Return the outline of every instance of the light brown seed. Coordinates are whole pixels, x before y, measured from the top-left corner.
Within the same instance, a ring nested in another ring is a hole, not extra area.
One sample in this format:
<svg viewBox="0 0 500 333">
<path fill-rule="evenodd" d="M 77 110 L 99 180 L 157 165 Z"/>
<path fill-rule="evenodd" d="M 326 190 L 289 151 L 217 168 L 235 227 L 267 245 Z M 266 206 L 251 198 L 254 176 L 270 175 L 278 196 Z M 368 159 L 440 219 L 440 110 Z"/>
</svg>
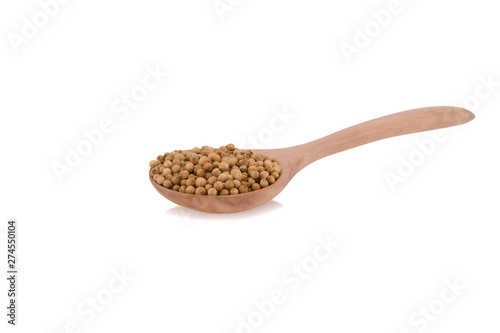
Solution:
<svg viewBox="0 0 500 333">
<path fill-rule="evenodd" d="M 181 180 L 179 176 L 178 175 L 174 175 L 171 180 L 174 185 L 178 185 L 179 184 Z"/>
<path fill-rule="evenodd" d="M 191 177 L 187 179 L 186 184 L 188 186 L 194 186 L 195 184 L 195 178 L 193 177 Z"/>
<path fill-rule="evenodd" d="M 214 185 L 213 184 L 217 181 L 217 177 L 213 176 L 210 176 L 207 180 L 208 184 Z"/>
<path fill-rule="evenodd" d="M 250 190 L 249 189 L 247 185 L 243 185 L 243 184 L 239 186 L 238 189 L 240 193 L 246 193 Z"/>
<path fill-rule="evenodd" d="M 229 180 L 225 182 L 225 188 L 229 190 L 232 190 L 230 189 L 234 188 L 234 182 L 231 180 Z"/>
<path fill-rule="evenodd" d="M 219 169 L 222 171 L 228 171 L 229 169 L 229 164 L 227 162 L 223 162 L 219 164 Z"/>
<path fill-rule="evenodd" d="M 226 182 L 228 179 L 228 175 L 227 173 L 223 173 L 219 175 L 218 180 L 222 182 Z"/>
<path fill-rule="evenodd" d="M 195 155 L 196 156 L 192 156 L 190 159 L 190 161 L 193 165 L 197 165 L 199 162 L 199 157 Z"/>
<path fill-rule="evenodd" d="M 190 150 L 178 150 L 166 153 L 149 162 L 150 167 L 149 174 L 155 182 L 169 189 L 183 193 L 202 195 L 233 195 L 241 193 L 246 193 L 270 186 L 276 182 L 282 173 L 282 169 L 278 159 L 260 155 L 252 150 L 237 149 L 232 143 L 216 149 L 209 146 L 196 147 Z"/>
<path fill-rule="evenodd" d="M 249 174 L 249 175 L 252 179 L 256 180 L 258 179 L 260 175 L 258 171 L 254 170 L 256 171 L 251 171 Z"/>
<path fill-rule="evenodd" d="M 211 152 L 208 156 L 211 160 L 211 161 L 215 162 L 219 162 L 221 158 L 220 155 L 217 154 L 212 152 L 212 154 Z"/>
<path fill-rule="evenodd" d="M 195 191 L 195 195 L 205 195 L 206 193 L 206 192 L 205 188 L 201 187 L 197 187 Z"/>
<path fill-rule="evenodd" d="M 204 168 L 201 168 L 196 171 L 196 175 L 199 177 L 204 177 L 205 173 L 206 172 L 202 169 Z"/>
<path fill-rule="evenodd" d="M 188 171 L 189 173 L 193 172 L 194 168 L 194 164 L 192 162 L 188 162 L 184 165 L 184 169 Z"/>
<path fill-rule="evenodd" d="M 198 177 L 195 182 L 196 187 L 203 187 L 207 184 L 207 180 L 206 179 L 202 177 Z"/>
<path fill-rule="evenodd" d="M 220 181 L 216 181 L 213 185 L 214 187 L 217 191 L 221 191 L 224 187 L 224 183 Z"/>
</svg>

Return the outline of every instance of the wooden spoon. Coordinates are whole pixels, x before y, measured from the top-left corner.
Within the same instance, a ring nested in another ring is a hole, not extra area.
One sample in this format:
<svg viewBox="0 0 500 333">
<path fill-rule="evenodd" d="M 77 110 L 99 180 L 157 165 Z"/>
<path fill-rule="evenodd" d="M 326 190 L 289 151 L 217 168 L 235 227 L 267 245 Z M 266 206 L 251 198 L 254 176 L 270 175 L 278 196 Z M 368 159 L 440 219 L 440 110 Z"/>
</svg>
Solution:
<svg viewBox="0 0 500 333">
<path fill-rule="evenodd" d="M 283 189 L 298 172 L 311 163 L 324 157 L 372 142 L 396 136 L 465 124 L 475 118 L 474 114 L 464 108 L 444 106 L 442 107 L 429 107 L 410 110 L 393 114 L 365 122 L 342 130 L 314 141 L 304 144 L 292 147 L 280 149 L 262 149 L 254 150 L 262 156 L 278 157 L 282 168 L 282 173 L 279 179 L 273 185 L 254 191 L 242 194 L 223 196 L 196 195 L 177 192 L 158 185 L 150 176 L 150 181 L 159 193 L 176 204 L 199 211 L 214 213 L 233 213 L 252 209 L 271 200 L 280 193 Z"/>
</svg>

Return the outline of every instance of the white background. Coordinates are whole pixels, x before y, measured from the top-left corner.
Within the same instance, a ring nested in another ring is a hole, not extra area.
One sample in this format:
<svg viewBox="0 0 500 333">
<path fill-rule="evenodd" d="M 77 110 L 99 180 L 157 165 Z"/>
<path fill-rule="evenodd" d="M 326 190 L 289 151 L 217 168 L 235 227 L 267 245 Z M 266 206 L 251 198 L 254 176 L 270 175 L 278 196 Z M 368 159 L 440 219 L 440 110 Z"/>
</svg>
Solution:
<svg viewBox="0 0 500 333">
<path fill-rule="evenodd" d="M 387 9 L 390 1 L 222 1 L 232 8 L 220 15 L 210 1 L 72 1 L 62 4 L 47 24 L 15 48 L 10 40 L 42 9 L 36 0 L 24 0 L 0 4 L 0 42 L 1 250 L 5 259 L 5 232 L 8 218 L 18 219 L 19 267 L 18 327 L 6 324 L 7 283 L 1 278 L 2 332 L 238 332 L 239 318 L 259 317 L 254 302 L 269 299 L 273 289 L 284 291 L 286 300 L 259 324 L 239 332 L 493 332 L 499 330 L 500 293 L 498 205 L 500 183 L 498 158 L 500 90 L 498 9 L 492 1 L 403 0 L 387 25 L 381 28 L 370 13 Z M 247 142 L 253 136 L 266 148 L 279 148 L 307 142 L 360 122 L 399 111 L 432 105 L 464 105 L 476 113 L 474 122 L 445 130 L 429 155 L 391 189 L 385 177 L 389 171 L 397 175 L 400 158 L 423 157 L 415 141 L 432 139 L 430 132 L 389 139 L 323 159 L 303 170 L 275 200 L 250 212 L 227 215 L 212 215 L 189 211 L 164 199 L 153 189 L 147 177 L 148 162 L 164 152 L 197 146 Z M 96 128 L 105 117 L 113 122 L 113 130 L 59 182 L 52 164 L 65 162 L 68 146 L 74 148 L 86 138 L 82 133 Z M 170 73 L 127 117 L 113 111 L 112 103 L 142 83 L 148 67 Z M 284 278 L 293 265 L 310 262 L 319 238 L 337 240 L 341 245 L 293 291 Z M 354 44 L 357 29 L 373 28 L 371 40 L 348 59 L 341 50 L 342 43 Z M 113 295 L 106 289 L 120 271 L 134 278 Z M 454 280 L 467 288 L 445 305 L 440 295 L 454 296 L 445 288 Z M 278 130 L 269 130 L 277 111 L 293 114 Z M 97 312 L 86 305 L 95 296 L 108 303 Z M 415 313 L 430 306 L 437 315 L 425 321 Z M 486 79 L 497 83 L 485 86 Z M 84 317 L 76 311 L 86 309 Z"/>
</svg>

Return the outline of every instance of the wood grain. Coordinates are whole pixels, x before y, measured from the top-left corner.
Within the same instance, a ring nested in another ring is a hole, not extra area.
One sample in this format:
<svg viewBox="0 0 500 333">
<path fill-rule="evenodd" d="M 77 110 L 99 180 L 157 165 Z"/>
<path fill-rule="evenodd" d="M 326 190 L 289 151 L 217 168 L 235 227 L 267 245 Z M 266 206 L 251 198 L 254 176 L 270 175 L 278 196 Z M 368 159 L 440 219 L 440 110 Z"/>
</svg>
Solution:
<svg viewBox="0 0 500 333">
<path fill-rule="evenodd" d="M 248 210 L 259 206 L 272 199 L 281 192 L 294 176 L 298 172 L 311 163 L 324 157 L 372 142 L 396 136 L 443 128 L 464 124 L 474 119 L 475 115 L 466 109 L 455 107 L 443 106 L 441 107 L 428 107 L 405 111 L 374 119 L 342 130 L 314 141 L 297 146 L 280 149 L 273 149 L 255 150 L 261 155 L 279 158 L 282 169 L 282 175 L 275 184 L 259 190 L 247 193 L 228 196 L 201 196 L 173 191 L 159 185 L 150 177 L 150 181 L 159 193 L 169 200 L 179 205 L 195 210 L 212 213 L 233 213 Z"/>
</svg>

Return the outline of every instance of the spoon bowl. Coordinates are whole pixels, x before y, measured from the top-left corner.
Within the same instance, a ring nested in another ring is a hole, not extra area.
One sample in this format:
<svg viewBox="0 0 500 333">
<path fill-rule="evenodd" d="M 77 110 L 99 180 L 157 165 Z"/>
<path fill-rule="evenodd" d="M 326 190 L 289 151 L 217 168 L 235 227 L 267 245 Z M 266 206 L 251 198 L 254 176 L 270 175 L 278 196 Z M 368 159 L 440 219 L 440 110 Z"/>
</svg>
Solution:
<svg viewBox="0 0 500 333">
<path fill-rule="evenodd" d="M 275 183 L 265 188 L 246 193 L 241 193 L 236 195 L 218 196 L 198 195 L 183 193 L 165 188 L 149 177 L 152 184 L 160 194 L 169 200 L 179 205 L 196 210 L 212 213 L 232 213 L 239 212 L 251 209 L 261 205 L 271 200 L 281 192 L 296 173 L 290 160 L 283 152 L 286 149 L 277 149 L 273 150 L 263 149 L 258 150 L 252 150 L 263 156 L 267 156 L 279 158 L 282 169 L 282 174 Z"/>
<path fill-rule="evenodd" d="M 428 107 L 404 111 L 368 121 L 342 130 L 317 140 L 297 146 L 279 149 L 259 149 L 253 150 L 262 156 L 277 157 L 283 170 L 280 177 L 273 185 L 254 191 L 235 195 L 219 196 L 198 195 L 183 193 L 168 189 L 158 184 L 149 176 L 151 183 L 160 194 L 169 200 L 179 205 L 195 210 L 212 213 L 233 213 L 248 210 L 261 205 L 271 200 L 278 195 L 298 172 L 308 165 L 321 158 L 372 142 L 396 136 L 465 124 L 475 118 L 474 114 L 467 110 L 459 107 L 441 106 L 443 107 Z"/>
</svg>

